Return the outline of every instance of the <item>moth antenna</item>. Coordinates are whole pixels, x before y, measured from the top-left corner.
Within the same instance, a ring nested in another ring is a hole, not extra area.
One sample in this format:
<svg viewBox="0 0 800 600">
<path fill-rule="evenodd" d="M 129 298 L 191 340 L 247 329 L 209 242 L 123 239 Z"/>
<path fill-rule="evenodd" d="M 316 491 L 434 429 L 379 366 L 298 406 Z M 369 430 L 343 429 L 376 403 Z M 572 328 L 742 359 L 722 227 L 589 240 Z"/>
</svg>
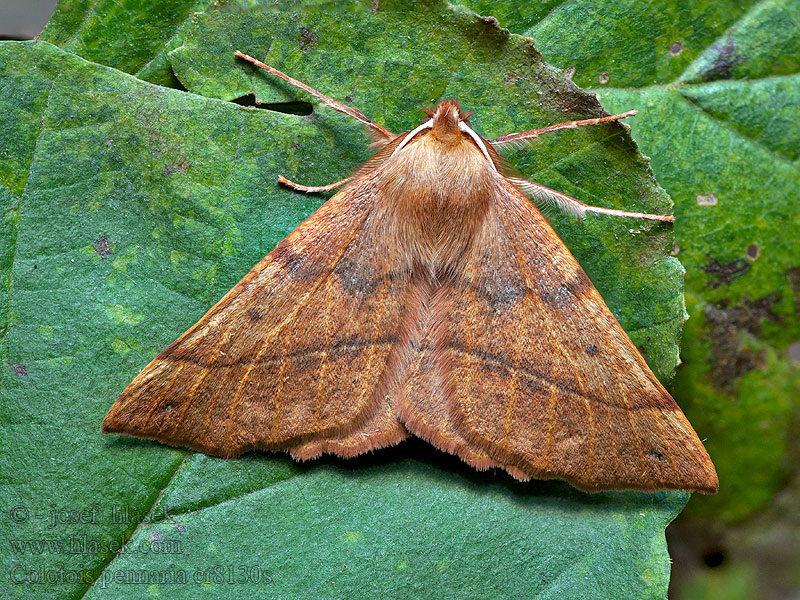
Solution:
<svg viewBox="0 0 800 600">
<path fill-rule="evenodd" d="M 592 125 L 615 121 L 632 116 L 638 113 L 635 109 L 621 114 L 605 117 L 565 122 L 549 126 L 544 128 L 515 133 L 508 133 L 489 141 L 493 147 L 518 147 L 531 140 L 535 139 L 542 134 L 565 129 L 573 129 L 581 126 Z"/>
<path fill-rule="evenodd" d="M 307 193 L 324 192 L 330 191 L 346 184 L 355 178 L 355 176 L 351 176 L 324 186 L 307 186 L 290 181 L 282 175 L 278 175 L 278 182 L 283 184 L 293 189 Z"/>
<path fill-rule="evenodd" d="M 311 94 L 321 100 L 328 106 L 354 118 L 366 125 L 369 131 L 373 132 L 377 138 L 387 142 L 393 139 L 395 135 L 377 123 L 369 119 L 357 109 L 347 106 L 336 100 L 317 91 L 309 86 L 250 56 L 236 50 L 234 54 L 238 57 L 243 59 L 283 79 L 292 85 L 301 89 Z"/>
<path fill-rule="evenodd" d="M 576 215 L 579 219 L 585 217 L 587 213 L 605 214 L 613 216 L 635 218 L 667 222 L 674 222 L 674 215 L 658 215 L 646 213 L 624 211 L 593 206 L 584 203 L 567 195 L 532 181 L 509 176 L 508 180 L 533 201 L 546 207 L 555 206 L 565 213 Z"/>
</svg>

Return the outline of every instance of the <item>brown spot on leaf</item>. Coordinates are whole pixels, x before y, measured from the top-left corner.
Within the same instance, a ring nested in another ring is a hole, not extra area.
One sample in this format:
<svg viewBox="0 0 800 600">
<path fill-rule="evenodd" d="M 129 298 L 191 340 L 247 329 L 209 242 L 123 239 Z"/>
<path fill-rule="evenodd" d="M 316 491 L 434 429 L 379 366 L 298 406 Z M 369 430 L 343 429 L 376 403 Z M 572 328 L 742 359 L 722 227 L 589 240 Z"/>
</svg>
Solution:
<svg viewBox="0 0 800 600">
<path fill-rule="evenodd" d="M 712 342 L 711 348 L 714 356 L 711 371 L 711 379 L 716 387 L 732 392 L 736 381 L 743 373 L 763 366 L 765 358 L 765 350 L 755 351 L 747 347 L 747 336 L 756 337 L 760 335 L 762 321 L 780 322 L 782 318 L 772 312 L 772 307 L 780 301 L 780 296 L 774 294 L 757 300 L 746 300 L 736 307 L 730 307 L 727 301 L 706 305 L 705 316 L 711 327 L 709 336 Z"/>
<path fill-rule="evenodd" d="M 712 259 L 701 268 L 704 272 L 717 278 L 709 282 L 709 285 L 714 288 L 729 284 L 733 278 L 749 271 L 751 266 L 748 262 L 741 258 L 727 263 L 722 263 L 716 259 Z"/>
<path fill-rule="evenodd" d="M 608 73 L 604 71 L 598 77 L 598 82 L 603 85 L 607 84 L 608 83 L 610 78 Z"/>
<path fill-rule="evenodd" d="M 759 246 L 755 244 L 750 244 L 746 250 L 746 257 L 748 260 L 755 261 L 759 257 L 760 251 Z"/>
<path fill-rule="evenodd" d="M 589 356 L 593 356 L 597 354 L 599 352 L 599 348 L 594 344 L 590 344 L 590 345 L 586 347 L 585 351 Z"/>
<path fill-rule="evenodd" d="M 496 18 L 492 16 L 487 16 L 489 17 L 482 17 L 481 20 L 484 24 L 494 27 L 499 28 L 499 22 Z"/>
<path fill-rule="evenodd" d="M 787 278 L 794 294 L 796 307 L 796 313 L 799 319 L 800 317 L 800 267 L 791 267 L 786 272 Z"/>
<path fill-rule="evenodd" d="M 683 46 L 681 42 L 675 41 L 670 44 L 669 53 L 673 56 L 677 56 L 681 54 L 683 50 Z"/>
<path fill-rule="evenodd" d="M 95 250 L 102 259 L 111 255 L 111 248 L 110 244 L 108 240 L 105 236 L 101 236 L 95 240 L 94 245 Z"/>
<path fill-rule="evenodd" d="M 721 79 L 730 79 L 735 65 L 745 62 L 745 59 L 736 53 L 736 44 L 733 38 L 727 38 L 726 40 L 714 43 L 710 50 L 716 54 L 714 61 L 705 72 L 700 75 L 705 81 Z"/>
<path fill-rule="evenodd" d="M 671 256 L 677 256 L 680 252 L 681 249 L 677 242 L 673 242 L 673 245 L 671 250 L 670 253 Z"/>
<path fill-rule="evenodd" d="M 310 50 L 310 46 L 313 46 L 318 40 L 317 34 L 310 30 L 304 27 L 302 27 L 300 31 L 300 47 L 303 52 L 306 52 Z"/>
<path fill-rule="evenodd" d="M 14 365 L 14 372 L 17 377 L 23 377 L 27 375 L 27 370 L 25 365 L 20 363 Z"/>
</svg>

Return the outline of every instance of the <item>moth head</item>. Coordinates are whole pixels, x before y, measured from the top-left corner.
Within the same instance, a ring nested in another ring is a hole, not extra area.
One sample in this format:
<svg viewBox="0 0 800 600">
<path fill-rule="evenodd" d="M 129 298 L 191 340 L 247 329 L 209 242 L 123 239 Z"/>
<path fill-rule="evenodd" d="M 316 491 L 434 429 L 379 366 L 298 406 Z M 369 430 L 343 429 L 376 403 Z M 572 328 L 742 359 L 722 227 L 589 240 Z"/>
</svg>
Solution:
<svg viewBox="0 0 800 600">
<path fill-rule="evenodd" d="M 426 114 L 431 118 L 431 134 L 442 142 L 454 144 L 461 142 L 464 133 L 460 122 L 466 122 L 472 113 L 468 113 L 462 114 L 460 107 L 457 101 L 453 100 L 445 100 L 438 104 L 433 111 L 425 110 Z"/>
<path fill-rule="evenodd" d="M 454 146 L 464 143 L 474 143 L 480 150 L 494 171 L 498 170 L 500 159 L 496 152 L 490 149 L 490 145 L 471 129 L 468 119 L 474 113 L 470 112 L 462 113 L 458 102 L 454 100 L 446 100 L 441 102 L 432 110 L 427 109 L 423 111 L 428 117 L 422 124 L 404 136 L 402 140 L 394 149 L 391 156 L 398 154 L 405 147 L 416 138 L 429 135 L 444 144 Z"/>
</svg>

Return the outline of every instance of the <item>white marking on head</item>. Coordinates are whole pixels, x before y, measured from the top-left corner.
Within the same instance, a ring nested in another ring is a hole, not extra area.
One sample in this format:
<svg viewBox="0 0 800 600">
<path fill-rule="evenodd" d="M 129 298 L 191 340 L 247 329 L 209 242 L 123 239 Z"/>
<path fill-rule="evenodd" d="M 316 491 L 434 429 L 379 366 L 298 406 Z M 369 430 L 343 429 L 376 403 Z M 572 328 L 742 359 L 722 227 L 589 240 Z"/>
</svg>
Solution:
<svg viewBox="0 0 800 600">
<path fill-rule="evenodd" d="M 416 136 L 420 132 L 427 128 L 432 128 L 433 123 L 433 119 L 429 119 L 410 132 L 406 136 L 403 140 L 395 149 L 390 156 L 390 158 L 396 154 Z"/>
<path fill-rule="evenodd" d="M 482 139 L 463 121 L 459 121 L 459 129 L 470 136 L 480 149 L 490 165 L 493 171 L 497 172 L 497 170 Z"/>
</svg>

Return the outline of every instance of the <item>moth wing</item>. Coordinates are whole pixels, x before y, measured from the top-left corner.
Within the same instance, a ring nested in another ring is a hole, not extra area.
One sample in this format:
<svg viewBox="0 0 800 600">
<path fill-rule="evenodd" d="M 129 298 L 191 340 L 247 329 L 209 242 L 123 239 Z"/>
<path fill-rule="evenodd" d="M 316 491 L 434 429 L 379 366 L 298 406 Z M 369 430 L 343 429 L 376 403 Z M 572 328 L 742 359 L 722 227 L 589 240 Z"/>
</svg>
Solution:
<svg viewBox="0 0 800 600">
<path fill-rule="evenodd" d="M 715 493 L 719 483 L 712 462 L 685 416 L 645 363 L 579 265 L 543 217 L 510 183 L 505 182 L 468 259 L 463 275 L 449 282 L 446 332 L 439 348 L 449 409 L 459 435 L 517 476 L 564 479 L 583 490 L 621 489 L 684 489 Z"/>
<path fill-rule="evenodd" d="M 390 272 L 370 177 L 363 177 L 335 195 L 262 260 L 197 323 L 161 353 L 125 389 L 104 420 L 103 431 L 155 439 L 173 445 L 190 447 L 209 454 L 231 457 L 252 449 L 289 450 L 297 457 L 309 458 L 330 450 L 346 457 L 403 440 L 408 434 L 379 392 L 395 342 L 408 286 L 407 280 Z"/>
</svg>

